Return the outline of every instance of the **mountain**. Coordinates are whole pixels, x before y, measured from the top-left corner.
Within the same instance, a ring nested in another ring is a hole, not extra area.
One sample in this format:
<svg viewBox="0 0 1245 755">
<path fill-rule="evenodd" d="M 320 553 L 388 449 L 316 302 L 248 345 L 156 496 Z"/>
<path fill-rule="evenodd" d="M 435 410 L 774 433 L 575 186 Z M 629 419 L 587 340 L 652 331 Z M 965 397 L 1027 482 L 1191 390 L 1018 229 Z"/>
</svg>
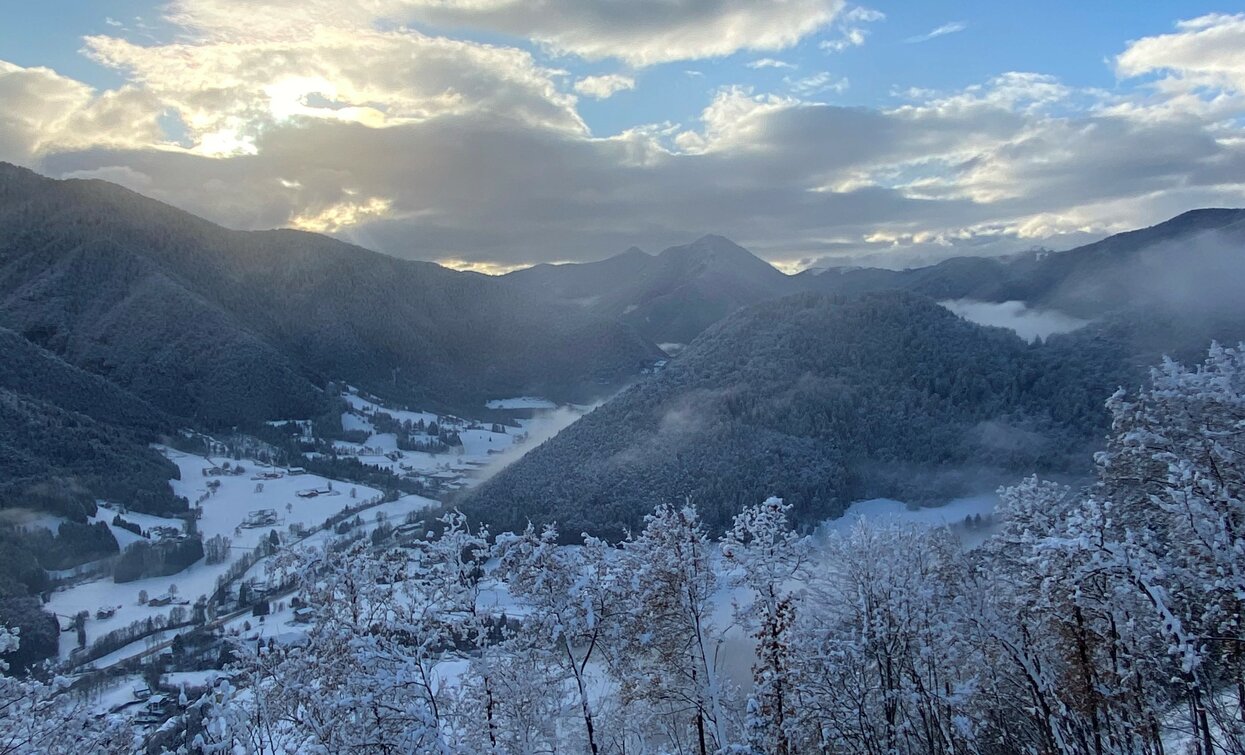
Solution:
<svg viewBox="0 0 1245 755">
<path fill-rule="evenodd" d="M 502 279 L 517 290 L 548 299 L 576 304 L 591 313 L 621 320 L 656 343 L 685 344 L 710 325 L 744 305 L 792 292 L 788 277 L 742 247 L 721 236 L 707 235 L 688 245 L 672 247 L 653 257 L 634 247 L 619 255 L 594 263 L 536 266 L 508 274 Z"/>
<path fill-rule="evenodd" d="M 1151 227 L 1113 235 L 1097 242 L 1061 252 L 1029 252 L 1006 258 L 954 258 L 932 266 L 898 271 L 871 269 L 835 269 L 794 276 L 803 289 L 842 294 L 895 289 L 913 291 L 938 300 L 963 299 L 992 302 L 1023 301 L 1032 306 L 1051 308 L 1088 319 L 1139 307 L 1159 307 L 1187 314 L 1215 309 L 1235 309 L 1242 303 L 1238 293 L 1245 280 L 1245 209 L 1203 209 L 1187 212 Z"/>
<path fill-rule="evenodd" d="M 48 511 L 76 519 L 94 511 L 94 498 L 125 500 L 138 510 L 160 513 L 184 509 L 185 504 L 174 497 L 167 480 L 177 477 L 177 467 L 147 445 L 159 435 L 174 429 L 173 421 L 159 410 L 100 377 L 72 366 L 7 329 L 0 328 L 0 508 L 17 506 Z"/>
<path fill-rule="evenodd" d="M 501 530 L 555 520 L 571 538 L 583 531 L 611 535 L 640 526 L 643 514 L 660 502 L 692 498 L 712 527 L 724 527 L 741 507 L 775 494 L 795 505 L 793 516 L 805 526 L 838 515 L 852 500 L 886 496 L 912 501 L 938 501 L 984 490 L 1025 473 L 1084 473 L 1083 459 L 1105 429 L 1102 402 L 1127 374 L 1121 354 L 1064 337 L 1049 345 L 1029 345 L 1009 331 L 970 324 L 923 296 L 894 291 L 853 297 L 800 294 L 747 307 L 709 329 L 655 377 L 631 387 L 498 474 L 461 502 L 466 510 Z"/>
<path fill-rule="evenodd" d="M 15 166 L 0 164 L 0 326 L 7 327 L 74 364 L 104 377 L 171 414 L 216 425 L 242 424 L 268 418 L 310 417 L 325 406 L 321 387 L 328 379 L 344 379 L 382 395 L 453 408 L 479 406 L 485 399 L 530 393 L 579 401 L 630 378 L 662 353 L 628 326 L 567 303 L 542 301 L 486 276 L 452 271 L 430 263 L 404 261 L 318 235 L 288 230 L 260 232 L 231 231 L 104 181 L 51 180 Z"/>
<path fill-rule="evenodd" d="M 651 256 L 636 248 L 598 262 L 535 266 L 505 275 L 502 280 L 516 289 L 551 300 L 576 305 L 586 312 L 626 322 L 657 344 L 685 344 L 718 320 L 748 304 L 804 291 L 838 294 L 859 294 L 874 291 L 907 290 L 938 300 L 1019 301 L 1089 319 L 1140 306 L 1165 306 L 1183 309 L 1238 300 L 1235 293 L 1244 283 L 1245 209 L 1207 209 L 1191 211 L 1149 228 L 1117 234 L 1100 241 L 1062 252 L 1027 252 L 1004 258 L 958 257 L 931 266 L 901 270 L 873 268 L 830 268 L 787 276 L 730 240 L 714 235 Z"/>
</svg>

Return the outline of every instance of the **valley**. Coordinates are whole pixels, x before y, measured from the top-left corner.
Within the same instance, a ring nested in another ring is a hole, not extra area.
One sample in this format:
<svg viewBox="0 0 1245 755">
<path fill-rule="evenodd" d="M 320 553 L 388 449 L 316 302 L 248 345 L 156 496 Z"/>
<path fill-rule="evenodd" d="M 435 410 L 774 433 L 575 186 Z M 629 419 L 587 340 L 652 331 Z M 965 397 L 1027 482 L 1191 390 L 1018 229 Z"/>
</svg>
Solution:
<svg viewBox="0 0 1245 755">
<path fill-rule="evenodd" d="M 1203 210 L 1069 251 L 957 259 L 913 270 L 834 269 L 787 275 L 720 235 L 650 255 L 637 249 L 596 263 L 536 266 L 496 278 L 396 260 L 314 234 L 230 231 L 101 181 L 52 181 L 9 166 L 0 176 L 0 560 L 0 619 L 21 632 L 8 661 L 16 673 L 61 674 L 67 688 L 35 687 L 100 736 L 140 740 L 152 751 L 204 748 L 251 729 L 257 696 L 284 713 L 262 724 L 291 752 L 324 735 L 307 732 L 297 710 L 354 719 L 349 700 L 381 691 L 432 717 L 419 725 L 376 716 L 375 727 L 396 726 L 410 750 L 480 751 L 480 711 L 506 717 L 494 734 L 594 748 L 599 730 L 635 744 L 677 727 L 724 746 L 747 737 L 747 711 L 781 677 L 823 706 L 875 689 L 821 688 L 818 644 L 865 636 L 832 657 L 861 664 L 891 637 L 846 608 L 861 600 L 894 600 L 912 674 L 926 662 L 970 686 L 980 657 L 1010 675 L 1009 632 L 1032 629 L 1016 605 L 1045 605 L 1028 578 L 1046 563 L 1014 548 L 1069 549 L 1083 526 L 1100 538 L 1124 537 L 1096 513 L 1100 494 L 1137 502 L 1136 472 L 1110 466 L 1131 453 L 1130 422 L 1160 437 L 1182 439 L 1238 401 L 1238 352 L 1212 345 L 1245 339 L 1245 307 L 1234 292 L 1245 228 L 1242 211 Z M 997 716 L 989 699 L 967 693 L 942 700 L 939 716 Z M 1203 465 L 1190 441 L 1173 455 L 1128 462 Z M 940 629 L 905 613 L 915 600 L 930 603 Z M 1179 286 L 1156 288 L 1145 281 L 1167 270 Z M 1032 621 L 1045 632 L 1062 614 L 1054 608 Z M 1142 631 L 1126 651 L 1138 654 L 1154 640 Z"/>
</svg>

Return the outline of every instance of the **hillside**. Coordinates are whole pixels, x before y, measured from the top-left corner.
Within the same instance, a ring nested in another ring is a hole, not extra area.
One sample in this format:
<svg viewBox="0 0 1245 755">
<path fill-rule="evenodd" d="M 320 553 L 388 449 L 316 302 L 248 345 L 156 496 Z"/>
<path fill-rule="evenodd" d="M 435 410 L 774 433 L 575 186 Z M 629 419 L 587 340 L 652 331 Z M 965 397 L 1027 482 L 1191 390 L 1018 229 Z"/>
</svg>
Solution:
<svg viewBox="0 0 1245 755">
<path fill-rule="evenodd" d="M 173 421 L 155 408 L 100 377 L 71 366 L 10 331 L 0 328 L 0 508 L 19 506 L 80 517 L 81 507 L 93 512 L 93 498 L 124 500 L 140 511 L 167 512 L 185 507 L 174 497 L 167 480 L 176 476 L 178 469 L 146 445 L 159 434 L 173 430 Z"/>
<path fill-rule="evenodd" d="M 707 331 L 659 375 L 633 387 L 560 433 L 493 478 L 463 502 L 468 511 L 501 530 L 555 519 L 571 538 L 583 531 L 613 535 L 640 525 L 642 515 L 658 503 L 691 497 L 712 526 L 722 527 L 744 504 L 778 494 L 794 505 L 793 516 L 804 525 L 838 515 L 851 500 L 884 496 L 914 501 L 937 501 L 992 488 L 1000 482 L 1028 472 L 1083 473 L 1085 454 L 1105 429 L 1102 401 L 1130 372 L 1112 340 L 1053 338 L 1051 346 L 1029 346 L 1009 331 L 970 324 L 925 298 L 891 291 L 850 298 L 804 294 L 758 304 L 737 313 Z"/>
<path fill-rule="evenodd" d="M 1061 252 L 1028 252 L 1004 259 L 982 258 L 954 258 L 932 266 L 898 271 L 871 269 L 831 269 L 817 274 L 805 273 L 793 277 L 804 289 L 843 294 L 893 289 L 913 291 L 938 300 L 965 299 L 994 302 L 1014 300 L 1090 318 L 1139 307 L 1161 307 L 1187 316 L 1219 309 L 1240 310 L 1239 286 L 1245 282 L 1245 209 L 1204 209 L 1187 212 L 1151 227 L 1113 235 L 1097 242 Z"/>
<path fill-rule="evenodd" d="M 742 306 L 791 292 L 789 278 L 745 249 L 720 236 L 707 235 L 690 244 L 669 248 L 653 257 L 636 248 L 602 261 L 582 264 L 540 265 L 506 275 L 503 281 L 520 291 L 577 305 L 589 312 L 621 320 L 655 342 L 685 344 L 709 326 Z"/>
<path fill-rule="evenodd" d="M 508 274 L 501 279 L 515 290 L 576 306 L 586 312 L 624 321 L 658 344 L 686 344 L 711 325 L 743 306 L 802 291 L 854 295 L 873 291 L 906 290 L 940 300 L 965 299 L 988 302 L 1020 301 L 1090 319 L 1142 306 L 1161 306 L 1188 314 L 1212 305 L 1236 305 L 1236 292 L 1245 281 L 1245 210 L 1208 209 L 1191 211 L 1151 227 L 1123 233 L 1063 252 L 1025 252 L 1005 258 L 957 257 L 930 266 L 900 270 L 873 268 L 831 268 L 787 276 L 736 244 L 719 236 L 706 236 L 693 243 L 650 255 L 636 248 L 598 262 L 535 266 Z"/>
<path fill-rule="evenodd" d="M 53 181 L 14 166 L 0 165 L 0 326 L 10 328 L 78 366 L 104 376 L 172 414 L 219 426 L 316 413 L 323 406 L 319 387 L 328 379 L 343 378 L 378 393 L 432 405 L 477 406 L 488 398 L 531 393 L 578 400 L 628 379 L 661 353 L 627 326 L 516 292 L 487 276 L 451 271 L 430 263 L 403 261 L 314 234 L 292 231 L 234 232 L 103 181 Z"/>
</svg>

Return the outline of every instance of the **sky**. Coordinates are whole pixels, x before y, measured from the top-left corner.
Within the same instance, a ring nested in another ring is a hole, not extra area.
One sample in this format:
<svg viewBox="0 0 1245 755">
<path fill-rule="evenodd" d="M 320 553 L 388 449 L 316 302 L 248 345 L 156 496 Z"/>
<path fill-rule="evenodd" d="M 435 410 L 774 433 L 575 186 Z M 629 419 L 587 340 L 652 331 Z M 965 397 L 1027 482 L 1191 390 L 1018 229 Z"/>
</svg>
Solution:
<svg viewBox="0 0 1245 755">
<path fill-rule="evenodd" d="M 939 0 L 855 4 L 828 0 L 59 0 L 10 5 L 0 34 L 0 158 L 57 178 L 104 178 L 236 229 L 291 227 L 325 233 L 396 256 L 495 273 L 535 263 L 598 260 L 635 245 L 652 252 L 711 233 L 726 235 L 788 271 L 836 265 L 913 266 L 953 256 L 1006 254 L 1038 247 L 1061 249 L 1206 206 L 1245 206 L 1245 8 L 1194 1 L 1000 3 Z"/>
</svg>

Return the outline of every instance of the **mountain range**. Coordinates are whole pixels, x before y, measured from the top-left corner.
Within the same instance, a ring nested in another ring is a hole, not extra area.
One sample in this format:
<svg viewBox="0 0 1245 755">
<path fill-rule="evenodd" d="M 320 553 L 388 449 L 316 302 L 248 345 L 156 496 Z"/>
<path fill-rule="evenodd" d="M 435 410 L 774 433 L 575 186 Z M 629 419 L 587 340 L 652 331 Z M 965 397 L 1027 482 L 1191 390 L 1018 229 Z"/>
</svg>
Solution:
<svg viewBox="0 0 1245 755">
<path fill-rule="evenodd" d="M 1193 358 L 1211 341 L 1245 338 L 1244 210 L 1202 209 L 1065 252 L 1028 252 L 1005 258 L 961 258 L 910 270 L 841 268 L 787 275 L 725 238 L 713 235 L 651 255 L 635 248 L 596 263 L 536 266 L 497 278 L 393 258 L 320 235 L 288 230 L 232 231 L 104 181 L 50 179 L 0 163 L 0 478 L 0 504 L 26 495 L 44 479 L 69 480 L 94 496 L 141 500 L 149 511 L 179 508 L 165 481 L 177 472 L 147 445 L 181 427 L 245 431 L 267 420 L 336 416 L 334 385 L 344 382 L 400 403 L 474 416 L 490 398 L 537 394 L 564 403 L 621 393 L 456 503 L 482 518 L 513 527 L 531 520 L 561 520 L 566 531 L 622 532 L 659 501 L 692 496 L 716 527 L 741 505 L 771 494 L 787 495 L 805 525 L 833 515 L 854 498 L 882 495 L 928 502 L 978 490 L 1031 471 L 1080 476 L 1078 462 L 1106 431 L 1102 402 L 1115 387 L 1137 381 L 1162 354 Z M 967 302 L 1060 314 L 1080 326 L 1032 343 L 975 315 L 971 323 L 936 303 Z M 644 375 L 680 349 L 682 353 L 655 376 Z"/>
<path fill-rule="evenodd" d="M 452 271 L 431 263 L 404 261 L 318 235 L 288 230 L 261 232 L 231 231 L 104 181 L 55 181 L 10 165 L 0 167 L 0 323 L 79 367 L 101 375 L 175 416 L 223 427 L 268 419 L 312 416 L 325 406 L 321 390 L 328 379 L 350 381 L 373 392 L 427 405 L 455 408 L 478 406 L 490 398 L 537 393 L 561 400 L 582 399 L 630 379 L 661 353 L 629 326 L 561 304 L 525 296 L 484 275 Z"/>
<path fill-rule="evenodd" d="M 501 277 L 508 285 L 554 300 L 578 305 L 590 312 L 621 319 L 658 344 L 683 344 L 727 314 L 743 306 L 779 296 L 803 292 L 854 294 L 887 290 L 908 290 L 939 301 L 967 299 L 989 302 L 1022 301 L 1033 307 L 1053 308 L 1078 317 L 1093 318 L 1143 303 L 1148 307 L 1200 312 L 1212 306 L 1234 305 L 1234 293 L 1245 281 L 1239 250 L 1245 242 L 1245 209 L 1204 209 L 1190 211 L 1152 227 L 1113 235 L 1097 242 L 1061 252 L 1031 251 L 1004 257 L 956 257 L 931 266 L 898 270 L 846 267 L 812 270 L 787 276 L 726 238 L 710 235 L 652 256 L 636 248 L 598 262 L 528 267 Z"/>
</svg>

